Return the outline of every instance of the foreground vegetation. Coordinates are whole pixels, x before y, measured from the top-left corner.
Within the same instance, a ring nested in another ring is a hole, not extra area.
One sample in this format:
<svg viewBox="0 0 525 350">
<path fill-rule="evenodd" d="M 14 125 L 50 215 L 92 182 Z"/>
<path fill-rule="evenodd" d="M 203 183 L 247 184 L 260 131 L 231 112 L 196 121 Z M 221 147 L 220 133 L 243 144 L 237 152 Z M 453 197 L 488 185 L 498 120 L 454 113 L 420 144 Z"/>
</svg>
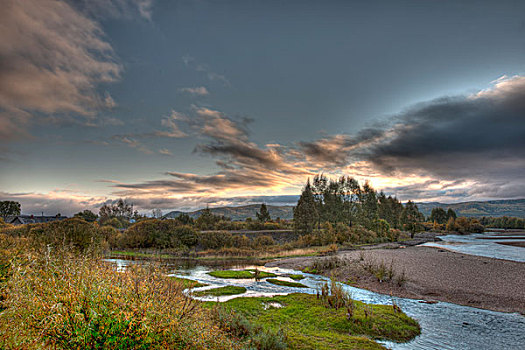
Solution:
<svg viewBox="0 0 525 350">
<path fill-rule="evenodd" d="M 297 293 L 284 296 L 277 296 L 269 298 L 236 298 L 226 302 L 220 319 L 230 325 L 237 325 L 232 331 L 242 334 L 250 335 L 251 329 L 243 327 L 244 322 L 237 317 L 227 314 L 228 309 L 239 314 L 256 327 L 274 335 L 282 348 L 299 349 L 384 349 L 384 347 L 371 339 L 386 339 L 400 342 L 409 340 L 421 333 L 418 324 L 394 306 L 378 305 L 369 305 L 356 301 L 352 301 L 352 312 L 350 316 L 346 307 L 335 308 L 326 305 L 321 298 L 314 295 Z"/>
<path fill-rule="evenodd" d="M 21 236 L 0 234 L 0 349 L 246 349 L 273 350 L 277 349 L 380 348 L 378 344 L 365 337 L 405 340 L 416 334 L 418 324 L 390 306 L 367 306 L 347 298 L 334 297 L 324 292 L 317 296 L 299 295 L 280 298 L 261 298 L 228 302 L 227 309 L 203 307 L 203 303 L 189 297 L 183 290 L 199 286 L 198 282 L 168 276 L 161 266 L 153 263 L 129 266 L 123 271 L 117 272 L 114 266 L 99 259 L 110 238 L 108 229 L 77 218 L 17 229 Z M 275 277 L 274 273 L 256 270 L 216 271 L 210 273 L 221 278 L 260 278 Z M 231 295 L 245 291 L 230 286 L 205 292 L 209 295 Z M 272 302 L 281 303 L 282 308 L 271 307 Z M 278 330 L 280 324 L 286 331 Z"/>
<path fill-rule="evenodd" d="M 202 308 L 199 303 L 184 295 L 185 284 L 165 276 L 160 268 L 134 266 L 128 267 L 125 272 L 116 272 L 113 267 L 88 254 L 72 254 L 68 252 L 46 252 L 32 251 L 29 247 L 2 236 L 2 257 L 9 262 L 9 274 L 2 286 L 3 310 L 0 314 L 0 348 L 7 349 L 86 349 L 211 349 L 233 349 L 240 348 L 236 340 L 217 326 L 210 318 L 210 311 Z"/>
</svg>

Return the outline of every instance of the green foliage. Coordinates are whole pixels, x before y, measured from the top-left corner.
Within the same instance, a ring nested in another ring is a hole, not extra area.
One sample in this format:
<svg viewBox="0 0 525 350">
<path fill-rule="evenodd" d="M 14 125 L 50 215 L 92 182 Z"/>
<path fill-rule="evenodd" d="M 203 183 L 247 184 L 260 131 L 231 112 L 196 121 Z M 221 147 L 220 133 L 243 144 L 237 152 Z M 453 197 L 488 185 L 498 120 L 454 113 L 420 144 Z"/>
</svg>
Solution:
<svg viewBox="0 0 525 350">
<path fill-rule="evenodd" d="M 75 214 L 74 217 L 77 217 L 84 220 L 88 222 L 94 222 L 98 219 L 98 215 L 97 215 L 90 210 L 87 210 L 87 209 L 83 211 Z"/>
<path fill-rule="evenodd" d="M 206 208 L 207 209 L 202 210 L 201 214 L 195 222 L 196 226 L 201 230 L 211 230 L 216 229 L 216 225 L 220 222 L 223 221 L 231 221 L 227 218 L 222 216 L 214 215 L 210 209 Z"/>
<path fill-rule="evenodd" d="M 207 284 L 201 283 L 200 282 L 189 279 L 172 276 L 170 276 L 170 279 L 174 280 L 182 284 L 185 289 L 190 288 L 197 288 L 207 286 Z"/>
<path fill-rule="evenodd" d="M 244 270 L 239 271 L 237 270 L 217 270 L 219 271 L 214 271 L 208 272 L 209 275 L 213 277 L 219 278 L 230 279 L 249 279 L 254 278 L 254 274 L 252 272 Z"/>
<path fill-rule="evenodd" d="M 413 238 L 416 232 L 423 230 L 421 223 L 424 219 L 423 214 L 420 213 L 416 204 L 412 201 L 408 201 L 405 205 L 402 214 L 401 218 L 401 222 L 405 230 L 411 233 L 411 237 Z"/>
<path fill-rule="evenodd" d="M 288 277 L 294 280 L 301 280 L 305 278 L 303 275 L 299 274 L 290 274 L 285 276 Z"/>
<path fill-rule="evenodd" d="M 288 348 L 284 334 L 280 329 L 276 331 L 271 331 L 260 326 L 256 325 L 251 322 L 243 315 L 234 311 L 230 308 L 215 304 L 212 309 L 213 320 L 218 323 L 220 328 L 232 335 L 234 337 L 242 339 L 246 344 L 246 350 L 283 350 Z"/>
<path fill-rule="evenodd" d="M 302 288 L 308 288 L 307 286 L 301 283 L 295 282 L 286 281 L 277 279 L 268 278 L 266 281 L 273 284 L 281 286 L 291 287 Z"/>
<path fill-rule="evenodd" d="M 446 224 L 448 218 L 452 216 L 452 213 L 451 215 L 447 215 L 447 213 L 443 208 L 439 207 L 437 208 L 433 208 L 431 214 L 429 218 L 429 221 L 438 223 L 439 224 Z"/>
<path fill-rule="evenodd" d="M 220 287 L 206 290 L 193 292 L 193 295 L 198 296 L 218 296 L 233 295 L 242 294 L 246 292 L 246 288 L 245 287 L 233 286 L 223 286 L 225 287 Z"/>
<path fill-rule="evenodd" d="M 156 248 L 160 249 L 169 248 L 187 248 L 195 246 L 198 240 L 196 230 L 190 226 L 182 225 L 176 220 L 167 220 L 147 219 L 134 224 L 127 229 L 122 237 L 120 244 L 121 246 L 131 248 Z"/>
<path fill-rule="evenodd" d="M 133 213 L 133 205 L 128 203 L 121 199 L 112 204 L 105 204 L 99 209 L 100 224 L 105 225 L 107 221 L 113 218 L 117 218 L 123 225 L 127 226 L 132 218 L 136 218 L 139 216 L 137 212 Z"/>
<path fill-rule="evenodd" d="M 44 224 L 32 225 L 27 235 L 39 246 L 44 247 L 48 245 L 55 248 L 66 249 L 72 249 L 84 253 L 88 251 L 94 251 L 101 247 L 103 240 L 98 228 L 93 224 L 78 218 L 65 219 Z"/>
<path fill-rule="evenodd" d="M 224 303 L 226 308 L 234 311 L 244 317 L 252 324 L 274 333 L 285 330 L 284 338 L 291 349 L 384 349 L 381 345 L 370 339 L 386 339 L 394 341 L 407 341 L 420 334 L 420 328 L 416 321 L 410 318 L 400 311 L 395 311 L 392 306 L 380 305 L 368 305 L 354 300 L 353 316 L 349 317 L 347 308 L 327 308 L 322 300 L 317 299 L 315 295 L 301 294 L 291 294 L 286 296 L 278 296 L 271 298 L 235 298 Z M 282 305 L 282 307 L 271 307 L 272 304 Z"/>
<path fill-rule="evenodd" d="M 271 218 L 266 205 L 265 203 L 262 203 L 260 209 L 256 214 L 257 218 L 260 222 L 266 222 L 271 220 Z"/>
<path fill-rule="evenodd" d="M 104 226 L 110 226 L 116 229 L 122 229 L 128 226 L 130 224 L 129 223 L 125 218 L 121 217 L 120 218 L 116 217 L 109 217 L 100 220 L 100 224 Z"/>
<path fill-rule="evenodd" d="M 341 177 L 337 180 L 329 179 L 322 175 L 316 175 L 311 186 L 309 179 L 294 211 L 294 223 L 296 232 L 306 235 L 313 235 L 312 239 L 317 244 L 382 242 L 396 238 L 398 231 L 391 232 L 390 229 L 398 229 L 403 228 L 414 233 L 424 229 L 419 223 L 423 221 L 423 217 L 414 203 L 410 202 L 404 207 L 395 197 L 387 196 L 382 192 L 378 194 L 367 181 L 362 187 L 355 179 L 348 177 Z M 304 238 L 303 243 L 310 239 Z"/>
<path fill-rule="evenodd" d="M 208 273 L 209 275 L 217 278 L 232 279 L 245 279 L 256 278 L 276 277 L 276 275 L 272 273 L 257 270 L 253 269 L 254 270 L 222 270 L 212 271 Z"/>
<path fill-rule="evenodd" d="M 317 210 L 311 186 L 309 179 L 303 191 L 294 210 L 294 228 L 296 232 L 303 234 L 307 234 L 312 232 L 315 225 L 318 221 L 319 214 Z"/>
<path fill-rule="evenodd" d="M 525 229 L 525 218 L 511 217 L 504 216 L 502 217 L 482 217 L 479 222 L 486 227 L 494 228 L 513 229 Z"/>
<path fill-rule="evenodd" d="M 451 223 L 447 225 L 447 230 L 452 229 L 449 231 L 455 231 L 461 234 L 476 233 L 482 233 L 484 230 L 484 226 L 480 223 L 478 219 L 474 218 L 459 217 Z"/>
</svg>

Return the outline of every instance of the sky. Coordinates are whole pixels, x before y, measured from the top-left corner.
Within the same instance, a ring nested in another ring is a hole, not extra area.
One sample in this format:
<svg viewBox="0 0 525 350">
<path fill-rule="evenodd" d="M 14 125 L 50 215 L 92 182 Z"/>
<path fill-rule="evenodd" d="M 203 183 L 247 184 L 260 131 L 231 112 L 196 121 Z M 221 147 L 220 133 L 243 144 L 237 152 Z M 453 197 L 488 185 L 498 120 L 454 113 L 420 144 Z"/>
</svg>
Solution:
<svg viewBox="0 0 525 350">
<path fill-rule="evenodd" d="M 402 200 L 453 202 L 525 198 L 525 1 L 312 1 L 98 0 L 57 1 L 47 0 L 1 0 L 0 19 L 0 200 L 19 200 L 23 212 L 70 215 L 84 209 L 98 210 L 100 206 L 123 197 L 142 212 L 197 209 L 205 206 L 238 205 L 264 202 L 271 204 L 294 204 L 307 179 L 321 173 L 331 177 L 352 176 Z"/>
</svg>

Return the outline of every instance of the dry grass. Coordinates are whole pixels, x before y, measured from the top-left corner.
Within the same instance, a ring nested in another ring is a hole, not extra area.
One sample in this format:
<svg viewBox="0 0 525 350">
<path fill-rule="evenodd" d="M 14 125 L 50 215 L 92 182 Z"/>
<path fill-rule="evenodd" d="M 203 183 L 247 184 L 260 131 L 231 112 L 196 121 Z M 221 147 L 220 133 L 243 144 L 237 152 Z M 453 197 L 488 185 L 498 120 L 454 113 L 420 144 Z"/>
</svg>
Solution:
<svg viewBox="0 0 525 350">
<path fill-rule="evenodd" d="M 116 272 L 113 266 L 105 264 L 96 259 L 66 253 L 44 254 L 18 252 L 10 258 L 10 275 L 4 286 L 4 291 L 7 297 L 3 304 L 6 309 L 0 313 L 0 348 L 47 349 L 57 348 L 68 349 L 189 349 L 233 349 L 238 348 L 227 335 L 211 320 L 209 311 L 201 308 L 200 304 L 183 293 L 184 284 L 166 277 L 158 267 L 152 266 L 148 268 L 133 266 L 122 272 Z"/>
</svg>

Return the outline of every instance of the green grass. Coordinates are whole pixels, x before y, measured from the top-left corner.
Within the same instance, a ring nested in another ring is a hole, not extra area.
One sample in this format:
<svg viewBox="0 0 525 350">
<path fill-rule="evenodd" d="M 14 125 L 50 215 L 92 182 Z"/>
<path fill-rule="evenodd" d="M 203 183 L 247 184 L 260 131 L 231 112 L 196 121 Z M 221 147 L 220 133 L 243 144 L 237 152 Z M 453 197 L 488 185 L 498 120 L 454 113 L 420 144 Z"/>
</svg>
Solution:
<svg viewBox="0 0 525 350">
<path fill-rule="evenodd" d="M 208 285 L 197 281 L 196 281 L 184 278 L 177 277 L 173 276 L 168 276 L 172 279 L 182 283 L 185 289 L 186 288 L 195 288 L 207 286 Z"/>
<path fill-rule="evenodd" d="M 224 305 L 245 316 L 250 322 L 272 332 L 277 332 L 282 328 L 285 332 L 287 341 L 290 349 L 317 349 L 321 350 L 332 349 L 385 349 L 382 345 L 377 343 L 372 339 L 382 339 L 400 342 L 407 341 L 420 334 L 420 328 L 417 322 L 401 312 L 395 312 L 392 306 L 384 305 L 368 305 L 361 302 L 355 301 L 355 308 L 353 316 L 348 320 L 346 308 L 335 309 L 328 308 L 314 295 L 297 293 L 283 296 L 255 298 L 241 297 L 227 301 Z M 269 302 L 275 302 L 281 304 L 282 308 L 264 308 Z M 366 310 L 368 316 L 364 315 Z"/>
<path fill-rule="evenodd" d="M 273 273 L 263 271 L 259 270 L 257 270 L 258 272 L 258 278 L 276 277 L 277 275 Z M 244 271 L 249 271 L 254 273 L 254 277 L 256 269 L 247 269 Z"/>
<path fill-rule="evenodd" d="M 219 270 L 215 271 L 212 271 L 208 273 L 212 277 L 228 279 L 248 279 L 255 278 L 255 270 Z M 259 278 L 276 277 L 275 274 L 262 271 L 259 271 Z"/>
<path fill-rule="evenodd" d="M 223 287 L 216 288 L 200 291 L 194 292 L 193 295 L 198 296 L 216 296 L 231 295 L 242 294 L 246 292 L 246 288 L 242 287 L 234 286 L 227 286 Z"/>
<path fill-rule="evenodd" d="M 299 274 L 290 274 L 285 276 L 288 277 L 294 280 L 301 280 L 305 278 L 303 275 Z"/>
<path fill-rule="evenodd" d="M 308 288 L 308 287 L 301 283 L 295 282 L 286 281 L 277 279 L 272 279 L 270 278 L 265 280 L 268 282 L 276 285 L 283 286 L 291 287 L 304 288 Z"/>
<path fill-rule="evenodd" d="M 227 270 L 219 270 L 215 271 L 207 272 L 210 276 L 218 278 L 231 279 L 248 279 L 253 278 L 253 273 L 249 271 Z"/>
</svg>

